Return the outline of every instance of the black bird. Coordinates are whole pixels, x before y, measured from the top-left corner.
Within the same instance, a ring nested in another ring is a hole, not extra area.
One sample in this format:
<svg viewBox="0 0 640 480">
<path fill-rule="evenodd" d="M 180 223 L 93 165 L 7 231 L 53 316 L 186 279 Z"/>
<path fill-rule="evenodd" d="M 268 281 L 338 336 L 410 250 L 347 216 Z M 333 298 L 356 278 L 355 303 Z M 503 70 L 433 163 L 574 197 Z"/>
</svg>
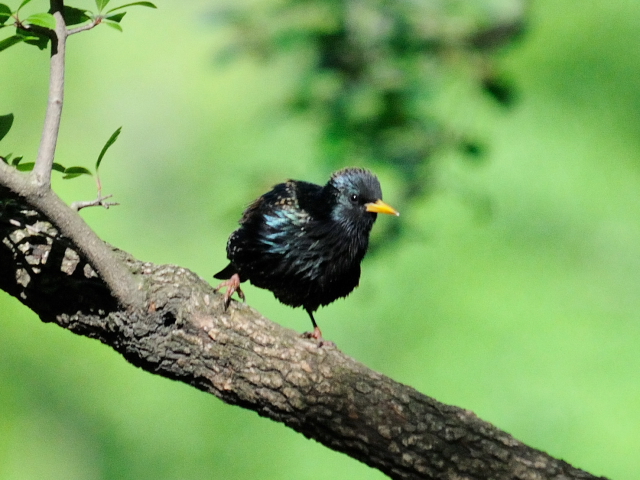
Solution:
<svg viewBox="0 0 640 480">
<path fill-rule="evenodd" d="M 225 308 L 229 303 L 231 295 L 235 292 L 244 300 L 244 295 L 240 287 L 241 282 L 248 280 L 254 285 L 271 291 L 281 303 L 294 307 L 302 306 L 310 316 L 314 329 L 311 337 L 321 340 L 321 332 L 316 323 L 313 314 L 318 308 L 350 294 L 359 283 L 361 262 L 368 248 L 369 235 L 378 213 L 400 215 L 397 211 L 382 201 L 381 187 L 377 177 L 367 170 L 360 168 L 346 168 L 332 174 L 328 184 L 322 186 L 302 181 L 291 180 L 277 185 L 253 202 L 244 212 L 237 229 L 230 236 L 227 245 L 228 266 L 213 277 L 226 280 L 216 290 L 226 287 Z"/>
</svg>

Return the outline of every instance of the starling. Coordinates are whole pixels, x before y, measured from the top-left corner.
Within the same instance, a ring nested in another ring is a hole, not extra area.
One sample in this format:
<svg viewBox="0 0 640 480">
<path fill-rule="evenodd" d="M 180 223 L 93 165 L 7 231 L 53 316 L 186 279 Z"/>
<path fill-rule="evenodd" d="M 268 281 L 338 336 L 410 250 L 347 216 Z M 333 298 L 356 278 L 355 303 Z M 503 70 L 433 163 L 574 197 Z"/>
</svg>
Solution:
<svg viewBox="0 0 640 480">
<path fill-rule="evenodd" d="M 333 173 L 328 183 L 322 186 L 302 181 L 290 180 L 275 186 L 248 206 L 240 220 L 240 227 L 230 235 L 227 245 L 228 266 L 216 274 L 213 278 L 226 279 L 216 290 L 226 287 L 225 308 L 229 303 L 231 295 L 235 292 L 244 300 L 244 295 L 240 287 L 241 282 L 248 280 L 255 286 L 269 290 L 281 302 L 292 307 L 303 307 L 310 316 L 314 329 L 311 337 L 321 340 L 321 333 L 312 314 L 319 308 L 350 294 L 359 283 L 361 262 L 368 248 L 369 235 L 378 213 L 400 215 L 397 211 L 382 201 L 381 187 L 376 176 L 367 170 L 359 168 L 346 168 Z"/>
</svg>

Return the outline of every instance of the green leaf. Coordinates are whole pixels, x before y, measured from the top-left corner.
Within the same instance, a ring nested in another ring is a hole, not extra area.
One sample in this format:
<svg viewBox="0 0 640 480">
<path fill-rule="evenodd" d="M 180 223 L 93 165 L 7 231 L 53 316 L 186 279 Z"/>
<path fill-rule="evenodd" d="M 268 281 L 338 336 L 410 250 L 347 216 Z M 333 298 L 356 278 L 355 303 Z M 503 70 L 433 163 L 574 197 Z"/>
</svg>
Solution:
<svg viewBox="0 0 640 480">
<path fill-rule="evenodd" d="M 95 168 L 96 172 L 97 172 L 104 156 L 109 148 L 114 144 L 121 132 L 123 126 L 121 126 L 112 134 L 105 144 L 101 151 L 97 160 Z"/>
<path fill-rule="evenodd" d="M 77 177 L 84 174 L 85 175 L 93 176 L 92 172 L 85 168 L 76 166 L 77 167 L 70 167 L 65 169 L 63 179 L 69 179 Z"/>
<path fill-rule="evenodd" d="M 9 156 L 4 156 L 0 155 L 0 160 L 1 160 L 6 164 L 8 164 L 8 159 L 6 158 L 10 156 L 8 155 Z"/>
<path fill-rule="evenodd" d="M 109 20 L 114 22 L 119 23 L 126 14 L 126 12 L 122 12 L 120 13 L 111 15 L 107 15 L 103 18 L 106 20 Z"/>
<path fill-rule="evenodd" d="M 95 2 L 99 12 L 101 12 L 106 6 L 109 2 L 109 0 L 95 0 Z"/>
<path fill-rule="evenodd" d="M 123 31 L 122 27 L 117 23 L 106 19 L 101 22 L 121 32 Z"/>
<path fill-rule="evenodd" d="M 11 13 L 12 13 L 10 9 L 7 5 L 3 4 L 0 4 L 0 25 L 4 25 L 5 22 L 10 18 L 11 18 Z"/>
<path fill-rule="evenodd" d="M 20 171 L 29 171 L 33 170 L 35 163 L 36 162 L 28 162 L 26 163 L 20 164 L 16 166 L 17 170 Z"/>
<path fill-rule="evenodd" d="M 17 12 L 24 6 L 30 2 L 32 0 L 23 0 L 19 7 L 18 8 L 16 12 Z"/>
<path fill-rule="evenodd" d="M 108 13 L 125 8 L 132 6 L 143 6 L 151 8 L 157 9 L 156 5 L 150 2 L 144 1 L 138 1 L 140 2 L 135 2 L 126 4 L 112 9 L 107 12 Z"/>
<path fill-rule="evenodd" d="M 15 166 L 17 167 L 23 158 L 23 156 L 17 156 L 12 160 L 11 165 Z"/>
<path fill-rule="evenodd" d="M 66 168 L 60 164 L 54 162 L 52 165 L 52 170 L 57 171 L 63 173 L 65 172 Z"/>
<path fill-rule="evenodd" d="M 56 25 L 55 19 L 52 14 L 46 13 L 39 13 L 30 16 L 25 19 L 25 23 L 42 27 L 54 30 Z"/>
<path fill-rule="evenodd" d="M 0 42 L 0 52 L 14 45 L 23 41 L 25 39 L 21 36 L 17 35 L 13 35 L 13 36 L 7 38 L 1 41 Z"/>
<path fill-rule="evenodd" d="M 36 46 L 41 50 L 43 50 L 47 48 L 48 43 L 50 39 L 46 36 L 42 35 L 36 35 L 38 36 L 34 36 L 23 39 L 25 43 Z"/>
<path fill-rule="evenodd" d="M 5 115 L 0 115 L 0 141 L 4 138 L 11 128 L 14 120 L 14 115 L 12 114 L 9 114 Z"/>
<path fill-rule="evenodd" d="M 91 16 L 87 15 L 87 10 L 77 8 L 68 6 L 64 6 L 63 15 L 65 22 L 67 26 L 75 25 L 89 21 Z"/>
<path fill-rule="evenodd" d="M 13 154 L 11 153 L 8 154 L 4 156 L 0 156 L 4 162 L 8 164 Z"/>
<path fill-rule="evenodd" d="M 28 31 L 17 27 L 16 32 L 17 34 L 25 43 L 37 46 L 41 50 L 46 48 L 50 39 L 45 35 L 35 32 Z"/>
</svg>

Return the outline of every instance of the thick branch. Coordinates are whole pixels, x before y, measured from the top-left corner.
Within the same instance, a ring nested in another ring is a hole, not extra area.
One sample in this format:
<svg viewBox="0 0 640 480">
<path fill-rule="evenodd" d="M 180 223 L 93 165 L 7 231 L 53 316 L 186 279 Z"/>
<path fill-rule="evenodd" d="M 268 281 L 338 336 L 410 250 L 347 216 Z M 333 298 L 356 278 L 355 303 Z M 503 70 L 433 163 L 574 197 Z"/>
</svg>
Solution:
<svg viewBox="0 0 640 480">
<path fill-rule="evenodd" d="M 332 448 L 347 454 L 398 479 L 594 479 L 589 474 L 527 446 L 475 416 L 472 412 L 440 403 L 363 366 L 334 347 L 321 346 L 267 320 L 250 307 L 233 302 L 228 312 L 224 310 L 222 296 L 214 293 L 209 285 L 190 271 L 174 266 L 142 263 L 121 252 L 114 255 L 115 260 L 143 279 L 149 301 L 147 310 L 125 311 L 119 308 L 107 286 L 88 266 L 84 252 L 78 252 L 72 239 L 62 234 L 59 225 L 24 203 L 23 199 L 0 188 L 0 288 L 17 297 L 44 320 L 110 345 L 131 363 L 151 372 L 190 384 L 229 403 L 252 409 Z"/>
</svg>

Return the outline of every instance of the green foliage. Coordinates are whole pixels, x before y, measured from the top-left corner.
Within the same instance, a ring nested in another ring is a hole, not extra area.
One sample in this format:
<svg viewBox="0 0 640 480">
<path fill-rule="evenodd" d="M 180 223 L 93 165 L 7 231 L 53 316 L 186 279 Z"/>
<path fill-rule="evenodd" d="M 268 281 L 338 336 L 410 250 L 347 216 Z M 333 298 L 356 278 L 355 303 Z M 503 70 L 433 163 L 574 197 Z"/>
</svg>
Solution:
<svg viewBox="0 0 640 480">
<path fill-rule="evenodd" d="M 99 155 L 95 165 L 95 170 L 97 174 L 99 168 L 104 156 L 109 148 L 115 143 L 121 133 L 122 127 L 120 127 L 114 131 L 114 132 L 107 141 L 103 147 Z"/>
<path fill-rule="evenodd" d="M 98 12 L 102 12 L 102 11 L 106 6 L 109 2 L 109 0 L 95 0 L 96 6 L 98 10 Z"/>
<path fill-rule="evenodd" d="M 114 14 L 115 11 L 134 6 L 143 6 L 151 8 L 157 8 L 153 3 L 144 1 L 125 4 L 111 9 L 104 14 L 99 13 L 106 7 L 110 0 L 96 0 L 96 4 L 98 8 L 99 14 L 93 17 L 93 20 L 99 23 L 103 23 L 121 32 L 123 31 L 120 22 L 126 14 L 126 12 L 121 12 Z"/>
<path fill-rule="evenodd" d="M 12 114 L 8 114 L 6 115 L 0 115 L 0 140 L 2 140 L 10 130 L 12 126 L 14 119 L 14 115 Z"/>
<path fill-rule="evenodd" d="M 520 439 L 590 472 L 618 480 L 637 480 L 639 471 L 640 325 L 640 201 L 640 118 L 638 108 L 640 43 L 636 42 L 640 17 L 638 1 L 592 0 L 587 8 L 576 9 L 576 0 L 542 0 L 533 3 L 532 31 L 500 57 L 498 65 L 518 86 L 515 108 L 505 109 L 456 88 L 448 98 L 449 114 L 441 116 L 449 126 L 456 115 L 464 117 L 464 125 L 480 125 L 484 162 L 480 170 L 462 162 L 437 161 L 435 174 L 456 182 L 455 191 L 441 189 L 400 212 L 416 226 L 395 246 L 379 248 L 379 256 L 364 260 L 362 284 L 350 297 L 319 311 L 326 335 L 351 356 L 442 401 L 465 407 Z M 292 64 L 283 60 L 266 68 L 237 60 L 223 74 L 202 68 L 210 53 L 205 45 L 220 46 L 228 37 L 192 35 L 202 2 L 167 1 L 144 29 L 128 29 L 126 38 L 100 44 L 71 39 L 75 90 L 68 93 L 80 106 L 65 110 L 60 158 L 63 164 L 93 167 L 101 138 L 85 144 L 113 107 L 137 136 L 117 160 L 126 168 L 101 167 L 101 174 L 126 194 L 129 206 L 110 216 L 93 210 L 84 214 L 106 240 L 143 258 L 189 266 L 206 280 L 225 260 L 225 243 L 246 202 L 287 177 L 324 182 L 316 129 L 307 116 L 291 115 L 274 130 L 265 129 L 264 120 L 279 122 L 273 103 L 289 92 Z M 4 480 L 151 479 L 382 480 L 388 477 L 257 415 L 222 403 L 199 391 L 131 367 L 120 355 L 98 343 L 41 322 L 15 299 L 0 293 L 0 477 Z M 17 48 L 0 57 L 6 72 L 0 90 L 6 111 L 20 114 L 0 151 L 30 138 L 17 128 L 39 129 L 43 105 L 23 99 L 43 94 L 30 59 Z M 270 293 L 247 285 L 248 303 L 274 320 L 300 332 L 307 326 L 304 312 L 280 305 Z M 491 221 L 479 225 L 459 192 L 466 185 L 490 195 L 497 208 Z M 143 94 L 131 94 L 130 72 L 140 65 L 140 57 L 173 73 L 171 90 L 153 70 L 138 72 L 145 81 Z M 80 199 L 92 182 L 66 181 L 55 185 L 63 199 Z M 378 167 L 385 197 L 395 207 L 398 186 Z M 384 229 L 386 217 L 377 219 L 374 234 Z M 93 2 L 69 2 L 94 8 Z"/>
<path fill-rule="evenodd" d="M 0 41 L 0 52 L 5 50 L 10 47 L 19 43 L 24 43 L 36 46 L 41 50 L 45 49 L 48 45 L 50 40 L 51 31 L 55 29 L 55 19 L 52 14 L 45 12 L 37 13 L 30 15 L 25 19 L 20 20 L 20 10 L 32 0 L 24 0 L 19 6 L 16 11 L 12 11 L 6 4 L 0 4 L 0 28 L 11 26 L 15 26 L 15 34 Z M 9 18 L 15 19 L 12 23 L 6 23 Z"/>
<path fill-rule="evenodd" d="M 118 20 L 114 20 L 115 15 L 110 15 L 112 12 L 133 6 L 143 6 L 151 8 L 157 8 L 152 2 L 142 1 L 134 2 L 122 5 L 109 10 L 106 13 L 102 18 L 111 20 L 119 23 L 120 19 L 124 16 L 124 13 L 120 14 L 121 15 Z M 108 4 L 110 0 L 95 0 L 99 15 Z"/>
<path fill-rule="evenodd" d="M 6 22 L 11 16 L 11 11 L 8 6 L 4 4 L 0 4 L 0 26 L 3 26 Z"/>
<path fill-rule="evenodd" d="M 23 0 L 18 8 L 16 12 L 19 12 L 26 4 L 30 3 L 31 0 Z"/>
<path fill-rule="evenodd" d="M 121 21 L 126 14 L 126 12 L 122 12 L 115 14 L 112 12 L 133 6 L 143 6 L 151 8 L 157 8 L 153 3 L 144 1 L 139 2 L 134 2 L 119 6 L 107 11 L 106 15 L 100 16 L 101 22 L 121 32 L 122 32 L 122 28 L 120 24 Z M 100 12 L 108 4 L 109 0 L 95 0 Z"/>
<path fill-rule="evenodd" d="M 12 12 L 10 8 L 4 4 L 0 4 L 0 28 L 11 26 L 16 26 L 15 35 L 10 36 L 0 41 L 0 52 L 14 45 L 22 42 L 36 46 L 41 50 L 46 48 L 50 39 L 47 31 L 55 29 L 55 20 L 52 14 L 46 12 L 33 14 L 29 16 L 24 20 L 20 20 L 19 13 L 22 7 L 27 4 L 31 0 L 25 0 L 20 5 L 16 11 Z M 7 22 L 13 16 L 14 22 L 8 25 Z"/>
<path fill-rule="evenodd" d="M 30 16 L 26 18 L 24 22 L 28 25 L 36 25 L 45 28 L 53 30 L 55 27 L 56 22 L 54 17 L 49 13 L 39 13 Z"/>
<path fill-rule="evenodd" d="M 91 171 L 83 167 L 79 167 L 70 167 L 63 170 L 64 175 L 62 179 L 68 179 L 75 178 L 82 175 L 87 175 L 91 176 L 93 175 Z"/>
<path fill-rule="evenodd" d="M 66 169 L 61 165 L 59 163 L 55 163 L 55 161 L 52 166 L 52 170 L 62 173 L 64 173 Z"/>
<path fill-rule="evenodd" d="M 18 35 L 13 35 L 1 41 L 0 42 L 0 52 L 14 45 L 23 41 L 23 37 Z"/>
<path fill-rule="evenodd" d="M 41 50 L 46 48 L 53 37 L 56 26 L 56 19 L 50 12 L 44 12 L 32 14 L 25 19 L 20 19 L 20 10 L 32 0 L 23 0 L 14 12 L 6 4 L 0 4 L 0 28 L 15 26 L 15 34 L 0 40 L 0 52 L 19 43 L 24 43 L 36 46 Z M 101 13 L 108 4 L 110 0 L 96 0 L 97 15 L 87 10 L 71 6 L 64 6 L 62 12 L 66 26 L 81 25 L 69 33 L 75 33 L 92 28 L 102 23 L 122 32 L 121 22 L 127 12 L 121 10 L 134 6 L 142 6 L 152 8 L 157 8 L 153 3 L 144 1 L 129 3 L 115 7 L 104 14 Z M 78 166 L 66 167 L 58 163 L 53 163 L 53 170 L 63 174 L 63 179 L 70 179 L 85 175 L 95 175 L 87 168 Z M 95 174 L 99 195 L 101 190 L 101 184 L 98 172 L 101 163 L 107 151 L 117 139 L 121 131 L 121 126 L 110 137 L 100 153 L 95 166 Z M 11 127 L 13 120 L 13 114 L 0 116 L 0 140 L 4 137 Z M 22 157 L 16 157 L 10 164 L 20 171 L 31 171 L 34 167 L 34 162 L 21 163 Z M 0 156 L 5 163 L 9 163 L 11 155 Z M 7 23 L 12 17 L 14 22 Z"/>
<path fill-rule="evenodd" d="M 121 32 L 123 31 L 122 27 L 120 26 L 119 21 L 116 21 L 106 18 L 101 22 L 104 23 L 106 25 L 111 27 Z"/>
<path fill-rule="evenodd" d="M 52 170 L 59 172 L 63 174 L 63 179 L 69 179 L 76 178 L 83 175 L 94 176 L 94 173 L 88 169 L 80 166 L 66 167 L 58 163 L 53 163 Z M 95 174 L 99 190 L 101 187 L 99 177 L 99 168 L 107 151 L 117 140 L 123 128 L 119 127 L 111 135 L 101 150 L 95 165 Z M 23 157 L 19 156 L 12 158 L 12 154 L 0 156 L 0 158 L 3 162 L 14 167 L 19 171 L 25 172 L 33 170 L 35 163 L 31 162 L 21 163 Z M 10 130 L 13 124 L 14 118 L 13 114 L 0 115 L 0 140 L 2 140 Z"/>
<path fill-rule="evenodd" d="M 19 164 L 23 157 L 22 156 L 18 156 L 12 159 L 11 165 L 16 166 Z M 11 156 L 10 154 L 9 157 Z"/>
<path fill-rule="evenodd" d="M 143 6 L 156 9 L 157 7 L 151 2 L 144 1 L 140 1 L 138 2 L 134 2 L 119 6 L 108 11 L 107 13 L 110 13 L 120 9 L 127 8 L 131 6 Z"/>
<path fill-rule="evenodd" d="M 112 12 L 133 6 L 143 6 L 151 8 L 157 8 L 153 3 L 144 1 L 125 4 L 109 10 L 103 16 L 102 12 L 109 2 L 109 0 L 96 0 L 96 5 L 98 9 L 98 15 L 94 16 L 93 18 L 100 23 L 103 23 L 121 32 L 123 31 L 120 23 L 127 12 L 122 12 L 115 14 Z"/>
<path fill-rule="evenodd" d="M 65 5 L 63 11 L 63 15 L 65 22 L 67 26 L 77 25 L 91 20 L 91 16 L 87 14 L 87 10 L 68 6 Z"/>
<path fill-rule="evenodd" d="M 92 172 L 86 168 L 77 166 L 66 168 L 62 165 L 58 163 L 53 163 L 52 170 L 63 174 L 63 179 L 71 179 L 83 175 L 93 176 Z M 13 158 L 10 164 L 16 168 L 19 171 L 25 172 L 33 170 L 36 162 L 29 162 L 21 163 L 23 156 Z M 8 164 L 12 156 L 11 154 L 0 158 Z"/>
<path fill-rule="evenodd" d="M 121 133 L 122 127 L 120 127 L 114 131 L 105 144 L 102 149 L 95 164 L 95 173 L 85 167 L 75 166 L 66 168 L 59 164 L 55 164 L 53 169 L 62 173 L 63 173 L 63 179 L 72 179 L 84 175 L 95 176 L 99 192 L 101 189 L 101 185 L 99 175 L 99 168 L 105 155 L 108 150 L 116 141 Z"/>
<path fill-rule="evenodd" d="M 117 23 L 119 23 L 126 14 L 126 12 L 120 12 L 122 13 L 114 14 L 110 14 L 105 17 L 105 20 L 108 20 Z"/>
<path fill-rule="evenodd" d="M 35 163 L 34 162 L 20 163 L 18 161 L 18 163 L 14 165 L 18 171 L 24 171 L 22 172 L 34 170 L 33 169 L 35 165 Z M 20 159 L 23 157 L 19 157 Z"/>
<path fill-rule="evenodd" d="M 40 50 L 44 50 L 47 46 L 50 40 L 48 36 L 42 33 L 18 27 L 16 30 L 16 36 L 20 38 L 22 42 L 38 47 Z"/>
<path fill-rule="evenodd" d="M 321 122 L 324 159 L 331 170 L 348 163 L 388 164 L 403 178 L 406 197 L 411 198 L 430 191 L 433 155 L 446 149 L 456 149 L 478 160 L 484 150 L 474 132 L 462 131 L 436 113 L 434 104 L 445 80 L 455 78 L 486 94 L 500 104 L 508 105 L 513 96 L 511 87 L 492 66 L 496 48 L 512 43 L 522 29 L 524 9 L 522 0 L 503 2 L 490 10 L 481 2 L 454 1 L 450 2 L 390 2 L 379 0 L 368 2 L 353 2 L 346 0 L 310 0 L 302 2 L 290 0 L 259 7 L 251 1 L 221 7 L 214 13 L 218 22 L 232 27 L 236 37 L 220 53 L 219 59 L 227 62 L 244 53 L 263 59 L 286 55 L 299 56 L 302 60 L 296 63 L 297 86 L 283 107 L 291 112 L 306 115 Z"/>
<path fill-rule="evenodd" d="M 0 4 L 0 28 L 11 26 L 16 27 L 16 33 L 0 41 L 0 52 L 14 45 L 22 42 L 36 46 L 42 50 L 47 47 L 56 25 L 55 17 L 49 12 L 34 13 L 25 19 L 20 19 L 20 10 L 32 0 L 24 0 L 16 11 L 12 11 L 6 4 Z M 67 26 L 79 25 L 90 29 L 102 23 L 122 32 L 121 22 L 127 12 L 113 12 L 134 6 L 142 6 L 152 8 L 157 8 L 153 3 L 144 1 L 129 3 L 116 7 L 103 14 L 102 12 L 110 0 L 96 0 L 97 14 L 88 10 L 70 6 L 63 6 L 63 16 Z M 11 17 L 15 20 L 11 23 L 7 23 Z"/>
<path fill-rule="evenodd" d="M 10 130 L 13 124 L 14 118 L 14 114 L 9 114 L 5 115 L 0 115 L 0 141 L 5 137 Z M 0 155 L 0 160 L 8 164 L 12 157 L 12 154 L 5 155 Z M 23 157 L 15 157 L 10 165 L 17 165 Z"/>
</svg>

